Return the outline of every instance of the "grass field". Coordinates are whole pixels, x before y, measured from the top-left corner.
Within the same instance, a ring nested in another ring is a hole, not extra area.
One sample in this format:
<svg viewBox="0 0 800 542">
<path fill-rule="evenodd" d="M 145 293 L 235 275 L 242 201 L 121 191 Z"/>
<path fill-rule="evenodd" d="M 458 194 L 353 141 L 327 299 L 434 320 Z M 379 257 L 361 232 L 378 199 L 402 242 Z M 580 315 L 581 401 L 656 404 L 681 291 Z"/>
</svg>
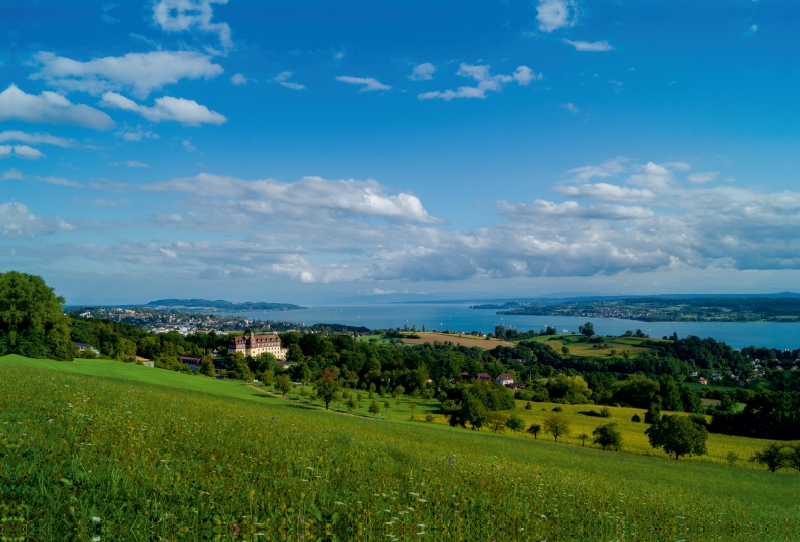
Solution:
<svg viewBox="0 0 800 542">
<path fill-rule="evenodd" d="M 659 459 L 426 424 L 370 420 L 323 411 L 276 399 L 238 382 L 216 380 L 108 361 L 46 362 L 10 356 L 0 359 L 0 410 L 4 469 L 0 473 L 0 536 L 24 532 L 23 540 L 550 540 L 797 540 L 798 476 Z M 534 417 L 544 412 L 520 411 Z"/>
</svg>

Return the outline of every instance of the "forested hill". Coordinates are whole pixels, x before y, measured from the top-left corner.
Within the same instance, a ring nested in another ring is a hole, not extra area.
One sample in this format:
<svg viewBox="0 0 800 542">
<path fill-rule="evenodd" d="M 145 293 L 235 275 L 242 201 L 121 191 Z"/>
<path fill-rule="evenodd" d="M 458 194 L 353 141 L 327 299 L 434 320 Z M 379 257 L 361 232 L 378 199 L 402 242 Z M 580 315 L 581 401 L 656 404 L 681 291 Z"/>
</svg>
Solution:
<svg viewBox="0 0 800 542">
<path fill-rule="evenodd" d="M 687 298 L 645 297 L 618 299 L 588 300 L 574 300 L 558 303 L 522 303 L 508 304 L 496 307 L 501 310 L 497 314 L 569 316 L 593 318 L 618 318 L 652 322 L 684 321 L 697 322 L 750 322 L 759 321 L 782 322 L 793 322 L 800 321 L 800 297 L 707 297 Z"/>
<path fill-rule="evenodd" d="M 176 309 L 208 310 L 221 311 L 282 311 L 301 310 L 307 308 L 296 305 L 285 303 L 253 302 L 233 302 L 222 300 L 188 299 L 163 299 L 150 302 L 142 306 L 150 308 L 161 307 Z"/>
</svg>

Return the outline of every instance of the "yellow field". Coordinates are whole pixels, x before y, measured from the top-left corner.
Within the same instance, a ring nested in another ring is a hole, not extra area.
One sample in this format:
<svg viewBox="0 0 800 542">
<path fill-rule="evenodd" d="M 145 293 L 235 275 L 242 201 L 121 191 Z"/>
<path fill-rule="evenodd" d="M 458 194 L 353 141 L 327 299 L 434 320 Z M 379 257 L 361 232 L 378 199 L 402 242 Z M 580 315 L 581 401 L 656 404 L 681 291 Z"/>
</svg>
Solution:
<svg viewBox="0 0 800 542">
<path fill-rule="evenodd" d="M 558 414 L 568 419 L 571 427 L 569 437 L 559 437 L 559 443 L 581 446 L 581 441 L 576 437 L 583 432 L 590 436 L 586 441 L 586 446 L 591 447 L 591 432 L 597 427 L 607 423 L 616 422 L 622 435 L 623 443 L 622 452 L 645 456 L 668 458 L 664 452 L 650 447 L 648 439 L 644 432 L 650 426 L 642 422 L 632 422 L 631 418 L 635 413 L 644 419 L 644 410 L 624 407 L 608 407 L 613 415 L 609 418 L 594 417 L 578 414 L 578 411 L 599 410 L 604 407 L 595 405 L 562 405 L 551 403 L 531 403 L 532 410 L 524 410 L 525 401 L 516 401 L 517 409 L 513 411 L 506 411 L 505 414 L 514 414 L 525 420 L 527 427 L 534 423 L 541 425 L 547 417 Z M 728 453 L 733 452 L 740 458 L 736 463 L 738 467 L 749 467 L 763 469 L 747 461 L 756 451 L 760 451 L 770 443 L 760 439 L 714 434 L 709 434 L 707 445 L 708 450 L 705 456 L 681 458 L 681 461 L 691 461 L 705 463 L 726 464 Z M 542 431 L 538 436 L 539 440 L 553 441 L 552 436 Z M 435 415 L 434 423 L 447 424 L 447 419 L 442 415 Z M 561 407 L 563 411 L 559 413 L 551 412 L 553 407 Z M 526 433 L 518 433 L 521 438 L 534 438 Z M 491 431 L 484 427 L 481 431 Z M 511 432 L 506 428 L 506 435 Z"/>
<path fill-rule="evenodd" d="M 538 342 L 542 342 L 561 355 L 564 345 L 569 349 L 569 355 L 584 357 L 604 357 L 612 355 L 612 350 L 615 350 L 615 355 L 620 357 L 624 351 L 633 357 L 650 349 L 638 346 L 647 339 L 632 337 L 607 337 L 606 348 L 596 348 L 597 344 L 585 342 L 579 342 L 580 336 L 576 335 L 560 335 L 558 336 L 544 337 L 538 338 Z"/>
<path fill-rule="evenodd" d="M 499 345 L 511 347 L 517 346 L 512 343 L 495 339 L 488 339 L 490 340 L 481 339 L 471 335 L 463 335 L 439 333 L 418 332 L 420 339 L 402 339 L 405 344 L 417 344 L 432 343 L 436 341 L 443 342 L 447 341 L 451 342 L 455 345 L 461 345 L 469 347 L 477 347 L 485 349 L 493 349 Z"/>
</svg>

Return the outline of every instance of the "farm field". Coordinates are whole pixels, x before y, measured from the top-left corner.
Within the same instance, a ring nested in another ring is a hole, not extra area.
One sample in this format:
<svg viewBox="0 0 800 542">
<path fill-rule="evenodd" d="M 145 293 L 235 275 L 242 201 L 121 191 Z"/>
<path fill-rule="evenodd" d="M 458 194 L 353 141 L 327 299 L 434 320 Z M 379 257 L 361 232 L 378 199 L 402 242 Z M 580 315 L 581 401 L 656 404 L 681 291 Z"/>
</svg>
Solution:
<svg viewBox="0 0 800 542">
<path fill-rule="evenodd" d="M 441 343 L 448 341 L 456 345 L 471 347 L 476 347 L 490 350 L 500 346 L 514 347 L 515 343 L 493 339 L 488 340 L 469 335 L 465 335 L 425 332 L 417 332 L 419 339 L 406 338 L 402 339 L 405 344 L 418 344 L 431 343 L 438 341 Z"/>
<path fill-rule="evenodd" d="M 276 399 L 237 382 L 215 380 L 113 362 L 56 363 L 10 356 L 0 359 L 0 413 L 3 436 L 1 452 L 9 469 L 2 471 L 3 534 L 24 531 L 30 539 L 173 540 L 558 540 L 797 539 L 798 475 L 785 475 L 699 463 L 670 461 L 427 424 L 385 422 L 335 414 Z"/>
<path fill-rule="evenodd" d="M 639 346 L 644 342 L 652 339 L 647 339 L 632 337 L 604 337 L 605 348 L 598 348 L 599 344 L 580 341 L 581 335 L 567 334 L 569 335 L 544 336 L 536 337 L 531 340 L 547 344 L 557 352 L 561 353 L 564 346 L 568 347 L 568 354 L 573 356 L 592 357 L 620 356 L 625 352 L 634 357 L 649 350 L 648 348 Z"/>
</svg>

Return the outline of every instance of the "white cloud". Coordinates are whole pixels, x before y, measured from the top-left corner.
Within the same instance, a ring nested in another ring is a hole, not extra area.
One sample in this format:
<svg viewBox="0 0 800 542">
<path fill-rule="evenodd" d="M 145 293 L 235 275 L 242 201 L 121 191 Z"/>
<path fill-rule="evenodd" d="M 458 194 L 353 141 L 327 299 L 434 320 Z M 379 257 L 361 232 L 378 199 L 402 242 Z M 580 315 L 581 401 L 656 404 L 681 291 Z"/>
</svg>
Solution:
<svg viewBox="0 0 800 542">
<path fill-rule="evenodd" d="M 134 130 L 136 131 L 131 130 L 127 131 L 123 131 L 115 134 L 122 137 L 124 141 L 132 142 L 135 141 L 140 141 L 144 138 L 145 139 L 160 139 L 159 135 L 151 131 L 145 131 L 140 129 Z"/>
<path fill-rule="evenodd" d="M 19 171 L 14 168 L 10 168 L 4 172 L 1 178 L 3 180 L 21 180 L 25 179 L 25 175 Z"/>
<path fill-rule="evenodd" d="M 525 66 L 519 66 L 512 76 L 521 86 L 528 86 L 531 81 L 543 79 L 543 74 L 533 72 L 529 67 Z"/>
<path fill-rule="evenodd" d="M 0 142 L 14 141 L 26 143 L 36 144 L 40 143 L 49 144 L 65 148 L 74 147 L 78 144 L 75 140 L 62 138 L 45 133 L 28 133 L 20 131 L 4 131 L 0 133 Z"/>
<path fill-rule="evenodd" d="M 339 76 L 335 79 L 348 84 L 363 85 L 359 92 L 383 90 L 392 90 L 391 86 L 383 84 L 373 78 L 363 78 L 347 76 Z"/>
<path fill-rule="evenodd" d="M 53 86 L 64 91 L 80 91 L 98 95 L 104 92 L 127 90 L 140 99 L 146 98 L 152 91 L 161 89 L 168 84 L 174 84 L 185 78 L 192 79 L 210 79 L 222 73 L 223 69 L 220 65 L 212 63 L 210 56 L 192 51 L 156 51 L 147 53 L 130 53 L 120 57 L 104 57 L 82 62 L 59 56 L 49 52 L 40 52 L 33 56 L 39 67 L 39 71 L 31 75 L 30 79 L 46 81 L 48 85 Z"/>
<path fill-rule="evenodd" d="M 38 95 L 27 94 L 12 83 L 7 89 L 0 93 L 0 121 L 16 120 L 31 123 L 80 126 L 97 130 L 105 130 L 114 126 L 114 122 L 106 113 L 82 104 L 74 104 L 64 97 L 53 92 L 45 91 Z"/>
<path fill-rule="evenodd" d="M 608 41 L 603 40 L 603 41 L 590 42 L 582 41 L 573 41 L 568 39 L 564 39 L 563 42 L 573 46 L 577 51 L 596 52 L 614 51 L 614 47 L 609 44 Z"/>
<path fill-rule="evenodd" d="M 457 98 L 474 98 L 485 99 L 488 91 L 500 92 L 505 84 L 515 80 L 522 86 L 527 86 L 531 80 L 544 78 L 541 74 L 535 74 L 526 66 L 519 66 L 513 76 L 499 74 L 492 76 L 490 72 L 490 65 L 470 65 L 462 62 L 456 75 L 473 79 L 479 83 L 477 87 L 460 86 L 457 90 L 435 91 L 418 94 L 418 99 L 423 100 L 439 98 L 448 101 Z"/>
<path fill-rule="evenodd" d="M 41 151 L 31 147 L 23 145 L 9 146 L 11 145 L 2 145 L 0 148 L 0 158 L 6 158 L 13 155 L 20 158 L 36 160 L 45 156 Z"/>
<path fill-rule="evenodd" d="M 683 163 L 671 164 L 657 164 L 649 162 L 640 168 L 640 173 L 630 176 L 628 180 L 629 183 L 650 188 L 661 189 L 667 188 L 674 183 L 674 174 L 672 169 L 679 169 L 684 170 L 687 165 Z"/>
<path fill-rule="evenodd" d="M 75 226 L 58 217 L 56 217 L 56 224 L 59 230 L 64 231 L 73 231 L 77 228 Z"/>
<path fill-rule="evenodd" d="M 129 160 L 130 161 L 126 161 L 126 165 L 130 168 L 147 168 L 151 167 L 147 164 L 139 161 Z"/>
<path fill-rule="evenodd" d="M 13 239 L 23 237 L 33 238 L 40 233 L 48 233 L 51 229 L 48 225 L 45 220 L 31 214 L 26 205 L 11 201 L 0 205 L 0 235 L 7 238 Z"/>
<path fill-rule="evenodd" d="M 74 181 L 59 177 L 50 176 L 45 178 L 41 177 L 35 177 L 37 181 L 55 185 L 66 186 L 76 188 L 83 188 L 83 185 L 75 181 Z"/>
<path fill-rule="evenodd" d="M 212 4 L 227 4 L 228 0 L 162 0 L 153 7 L 153 20 L 165 31 L 185 31 L 197 28 L 203 31 L 215 33 L 219 36 L 220 43 L 225 50 L 230 50 L 233 46 L 230 28 L 227 23 L 212 23 L 213 13 Z"/>
<path fill-rule="evenodd" d="M 576 114 L 580 113 L 580 110 L 571 102 L 567 102 L 569 103 L 564 103 L 560 104 L 561 107 L 574 114 Z"/>
<path fill-rule="evenodd" d="M 618 157 L 609 160 L 598 166 L 584 166 L 567 171 L 573 175 L 573 180 L 580 182 L 586 182 L 595 177 L 610 177 L 626 171 L 626 166 L 623 164 L 629 160 L 623 157 Z"/>
<path fill-rule="evenodd" d="M 541 0 L 536 9 L 538 14 L 536 18 L 539 22 L 539 29 L 545 32 L 551 32 L 557 29 L 575 25 L 578 13 L 576 4 L 574 0 Z"/>
<path fill-rule="evenodd" d="M 237 73 L 232 76 L 230 80 L 232 84 L 239 86 L 244 85 L 250 80 L 242 74 L 241 73 Z"/>
<path fill-rule="evenodd" d="M 605 204 L 585 207 L 573 201 L 558 203 L 538 199 L 532 204 L 511 203 L 504 201 L 498 202 L 497 206 L 508 216 L 517 220 L 586 219 L 621 220 L 628 220 L 652 217 L 654 213 L 650 210 L 642 207 Z"/>
<path fill-rule="evenodd" d="M 413 67 L 412 74 L 407 77 L 413 81 L 429 80 L 433 79 L 433 75 L 437 70 L 433 64 L 429 63 L 423 63 Z"/>
<path fill-rule="evenodd" d="M 571 197 L 585 198 L 600 201 L 623 202 L 640 202 L 655 198 L 655 193 L 647 189 L 637 189 L 619 186 L 606 183 L 598 183 L 594 184 L 586 184 L 578 186 L 559 186 L 554 189 L 564 195 Z"/>
<path fill-rule="evenodd" d="M 316 219 L 323 220 L 322 211 L 328 211 L 334 216 L 339 213 L 364 217 L 379 217 L 394 221 L 406 221 L 424 223 L 440 222 L 425 211 L 418 197 L 407 193 L 388 195 L 377 181 L 337 180 L 328 180 L 317 177 L 306 177 L 294 183 L 282 183 L 271 179 L 265 180 L 247 181 L 229 177 L 206 174 L 201 174 L 195 177 L 174 179 L 166 182 L 150 184 L 143 187 L 144 191 L 157 192 L 177 191 L 211 199 L 228 198 L 235 202 L 240 210 L 248 213 L 265 214 L 283 213 L 287 216 L 308 217 L 312 209 Z"/>
<path fill-rule="evenodd" d="M 283 86 L 295 90 L 302 90 L 306 88 L 304 85 L 298 83 L 287 81 L 292 76 L 292 72 L 287 71 L 279 74 L 273 78 L 273 81 L 278 83 Z"/>
<path fill-rule="evenodd" d="M 750 26 L 750 28 L 743 34 L 745 37 L 749 37 L 756 33 L 757 29 L 758 31 L 758 25 L 754 24 Z"/>
<path fill-rule="evenodd" d="M 196 149 L 189 140 L 185 139 L 182 142 L 183 147 L 185 148 L 187 152 L 194 152 Z"/>
<path fill-rule="evenodd" d="M 113 3 L 109 3 L 104 5 L 103 5 L 101 9 L 103 14 L 102 15 L 102 21 L 108 24 L 112 24 L 120 22 L 120 20 L 110 15 L 109 12 L 115 8 L 121 5 Z"/>
<path fill-rule="evenodd" d="M 222 124 L 227 121 L 226 117 L 218 113 L 211 111 L 205 106 L 201 105 L 194 101 L 181 98 L 167 97 L 157 98 L 153 107 L 143 106 L 117 93 L 107 92 L 103 96 L 100 104 L 106 107 L 113 107 L 137 113 L 151 122 L 176 121 L 189 126 L 199 126 L 203 124 Z"/>
<path fill-rule="evenodd" d="M 713 181 L 719 176 L 720 172 L 718 171 L 709 171 L 707 172 L 700 172 L 688 175 L 687 179 L 690 183 L 697 184 L 701 184 Z"/>
<path fill-rule="evenodd" d="M 43 153 L 37 149 L 24 145 L 17 145 L 13 147 L 14 151 L 14 155 L 24 159 L 36 160 L 45 157 Z"/>
</svg>

